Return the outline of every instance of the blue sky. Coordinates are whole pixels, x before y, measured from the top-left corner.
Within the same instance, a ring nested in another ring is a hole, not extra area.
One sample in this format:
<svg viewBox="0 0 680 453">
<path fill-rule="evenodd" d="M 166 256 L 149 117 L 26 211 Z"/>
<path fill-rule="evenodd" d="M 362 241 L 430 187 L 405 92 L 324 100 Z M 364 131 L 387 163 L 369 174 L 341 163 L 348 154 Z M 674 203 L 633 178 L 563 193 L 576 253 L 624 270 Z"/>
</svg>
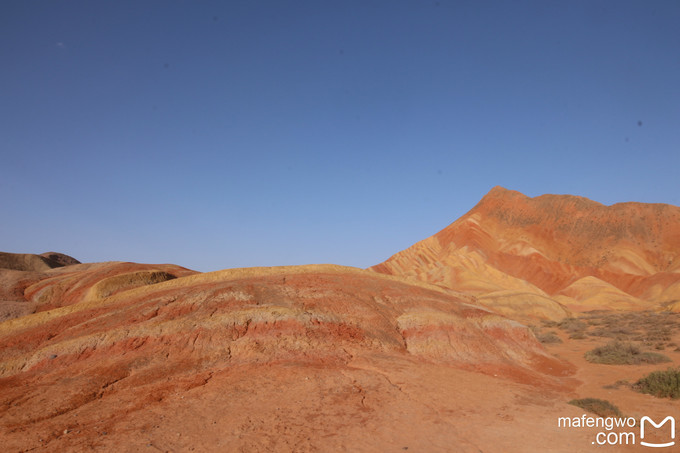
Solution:
<svg viewBox="0 0 680 453">
<path fill-rule="evenodd" d="M 680 6 L 678 1 L 311 1 L 4 1 L 0 10 L 0 251 L 18 252 L 62 251 L 86 262 L 114 260 L 178 264 L 198 270 L 327 262 L 367 268 L 441 229 L 469 210 L 496 184 L 534 196 L 546 193 L 577 194 L 607 204 L 628 201 L 680 204 Z"/>
</svg>

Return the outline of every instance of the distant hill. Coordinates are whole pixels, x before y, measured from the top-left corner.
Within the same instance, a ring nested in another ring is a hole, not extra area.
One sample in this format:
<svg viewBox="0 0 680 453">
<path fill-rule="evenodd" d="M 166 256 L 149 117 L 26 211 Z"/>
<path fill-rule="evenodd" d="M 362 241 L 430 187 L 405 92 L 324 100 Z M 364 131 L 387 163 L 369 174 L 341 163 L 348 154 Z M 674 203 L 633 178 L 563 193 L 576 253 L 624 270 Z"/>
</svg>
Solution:
<svg viewBox="0 0 680 453">
<path fill-rule="evenodd" d="M 680 207 L 665 204 L 623 203 L 607 206 L 582 197 L 566 195 L 544 195 L 533 198 L 496 186 L 469 212 L 441 231 L 371 268 L 375 272 L 402 276 L 477 295 L 482 303 L 486 303 L 509 315 L 522 315 L 523 305 L 539 306 L 544 313 L 536 317 L 558 318 L 564 309 L 576 311 L 601 308 L 642 309 L 667 307 L 680 299 Z M 521 300 L 531 300 L 530 304 L 522 304 Z"/>
<path fill-rule="evenodd" d="M 41 256 L 48 259 L 52 262 L 63 266 L 78 264 L 81 264 L 81 262 L 74 258 L 65 254 L 56 252 L 47 252 L 40 255 Z"/>
<path fill-rule="evenodd" d="M 0 252 L 0 268 L 24 271 L 44 271 L 55 268 L 75 264 L 80 264 L 80 262 L 74 258 L 64 254 L 55 252 L 47 252 L 39 255 L 33 254 L 20 254 Z"/>
</svg>

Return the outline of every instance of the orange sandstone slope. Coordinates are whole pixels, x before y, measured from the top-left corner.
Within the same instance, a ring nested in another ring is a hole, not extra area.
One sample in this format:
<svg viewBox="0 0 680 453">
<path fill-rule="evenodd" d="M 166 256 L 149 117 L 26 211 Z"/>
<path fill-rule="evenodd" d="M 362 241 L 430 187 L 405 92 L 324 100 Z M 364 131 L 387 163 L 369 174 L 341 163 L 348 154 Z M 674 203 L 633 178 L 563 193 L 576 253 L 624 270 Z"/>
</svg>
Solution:
<svg viewBox="0 0 680 453">
<path fill-rule="evenodd" d="M 623 203 L 607 206 L 582 197 L 563 195 L 544 195 L 533 198 L 496 186 L 469 212 L 441 231 L 371 268 L 375 271 L 420 280 L 476 295 L 479 301 L 511 316 L 559 319 L 570 310 L 577 311 L 597 309 L 644 309 L 670 307 L 680 299 L 680 207 L 661 204 Z"/>
<path fill-rule="evenodd" d="M 0 323 L 0 440 L 7 451 L 156 451 L 396 451 L 410 447 L 419 451 L 492 451 L 499 446 L 505 451 L 521 440 L 516 427 L 497 431 L 498 438 L 469 433 L 488 425 L 487 413 L 506 415 L 520 408 L 542 418 L 547 400 L 555 413 L 570 413 L 564 392 L 574 387 L 572 366 L 548 354 L 525 326 L 473 305 L 439 287 L 358 269 L 330 265 L 237 269 L 201 274 L 177 268 L 120 263 L 73 265 L 69 271 L 47 273 L 25 290 L 27 300 L 38 299 L 45 309 Z M 541 438 L 557 434 L 570 443 L 574 434 L 556 432 L 552 422 L 543 424 Z M 473 420 L 467 428 L 459 423 L 464 414 Z M 537 404 L 526 410 L 527 400 Z"/>
<path fill-rule="evenodd" d="M 41 255 L 10 254 L 0 252 L 0 322 L 38 312 L 73 304 L 86 298 L 99 299 L 119 291 L 197 273 L 182 267 L 168 264 L 154 265 L 121 262 L 93 263 L 82 264 L 70 257 L 52 252 Z"/>
</svg>

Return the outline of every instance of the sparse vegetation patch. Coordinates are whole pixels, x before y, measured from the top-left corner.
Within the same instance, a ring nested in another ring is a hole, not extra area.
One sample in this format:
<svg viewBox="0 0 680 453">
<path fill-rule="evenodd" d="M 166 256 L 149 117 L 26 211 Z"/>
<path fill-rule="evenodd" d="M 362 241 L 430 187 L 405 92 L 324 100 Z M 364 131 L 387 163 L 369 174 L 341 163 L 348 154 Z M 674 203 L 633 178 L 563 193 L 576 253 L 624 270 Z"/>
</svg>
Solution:
<svg viewBox="0 0 680 453">
<path fill-rule="evenodd" d="M 637 345 L 615 341 L 603 346 L 599 347 L 585 353 L 585 359 L 592 363 L 623 365 L 646 364 L 651 364 L 669 362 L 672 360 L 663 354 L 648 352 L 643 352 Z"/>
<path fill-rule="evenodd" d="M 586 338 L 586 331 L 589 326 L 583 321 L 577 318 L 566 318 L 558 323 L 557 327 L 569 334 L 569 339 L 582 339 Z"/>
<path fill-rule="evenodd" d="M 557 335 L 555 331 L 551 331 L 543 332 L 539 327 L 535 326 L 531 326 L 530 328 L 534 334 L 535 337 L 543 344 L 547 344 L 562 343 L 562 340 Z"/>
<path fill-rule="evenodd" d="M 579 318 L 566 318 L 560 322 L 548 321 L 543 321 L 543 327 L 557 327 L 568 335 L 570 339 L 585 339 L 590 337 L 603 338 L 609 338 L 613 340 L 632 342 L 649 349 L 680 351 L 680 347 L 671 340 L 674 334 L 680 330 L 680 313 L 662 312 L 627 312 L 594 311 L 582 314 Z"/>
</svg>

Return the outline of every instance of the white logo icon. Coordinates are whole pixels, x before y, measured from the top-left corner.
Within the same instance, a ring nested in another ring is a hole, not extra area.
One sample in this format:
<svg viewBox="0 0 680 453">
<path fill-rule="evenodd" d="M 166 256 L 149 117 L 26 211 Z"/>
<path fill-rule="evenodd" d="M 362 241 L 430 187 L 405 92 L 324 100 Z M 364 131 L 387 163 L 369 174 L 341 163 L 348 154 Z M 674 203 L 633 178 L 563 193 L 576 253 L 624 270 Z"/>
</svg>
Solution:
<svg viewBox="0 0 680 453">
<path fill-rule="evenodd" d="M 671 432 L 670 439 L 675 439 L 675 419 L 671 416 L 667 417 L 657 425 L 649 416 L 645 416 L 641 418 L 640 435 L 640 444 L 647 447 L 667 447 L 672 446 L 676 443 L 673 441 L 665 443 L 649 443 L 644 441 L 645 433 L 645 421 L 647 421 L 656 428 L 659 428 L 663 425 L 670 420 Z"/>
</svg>

